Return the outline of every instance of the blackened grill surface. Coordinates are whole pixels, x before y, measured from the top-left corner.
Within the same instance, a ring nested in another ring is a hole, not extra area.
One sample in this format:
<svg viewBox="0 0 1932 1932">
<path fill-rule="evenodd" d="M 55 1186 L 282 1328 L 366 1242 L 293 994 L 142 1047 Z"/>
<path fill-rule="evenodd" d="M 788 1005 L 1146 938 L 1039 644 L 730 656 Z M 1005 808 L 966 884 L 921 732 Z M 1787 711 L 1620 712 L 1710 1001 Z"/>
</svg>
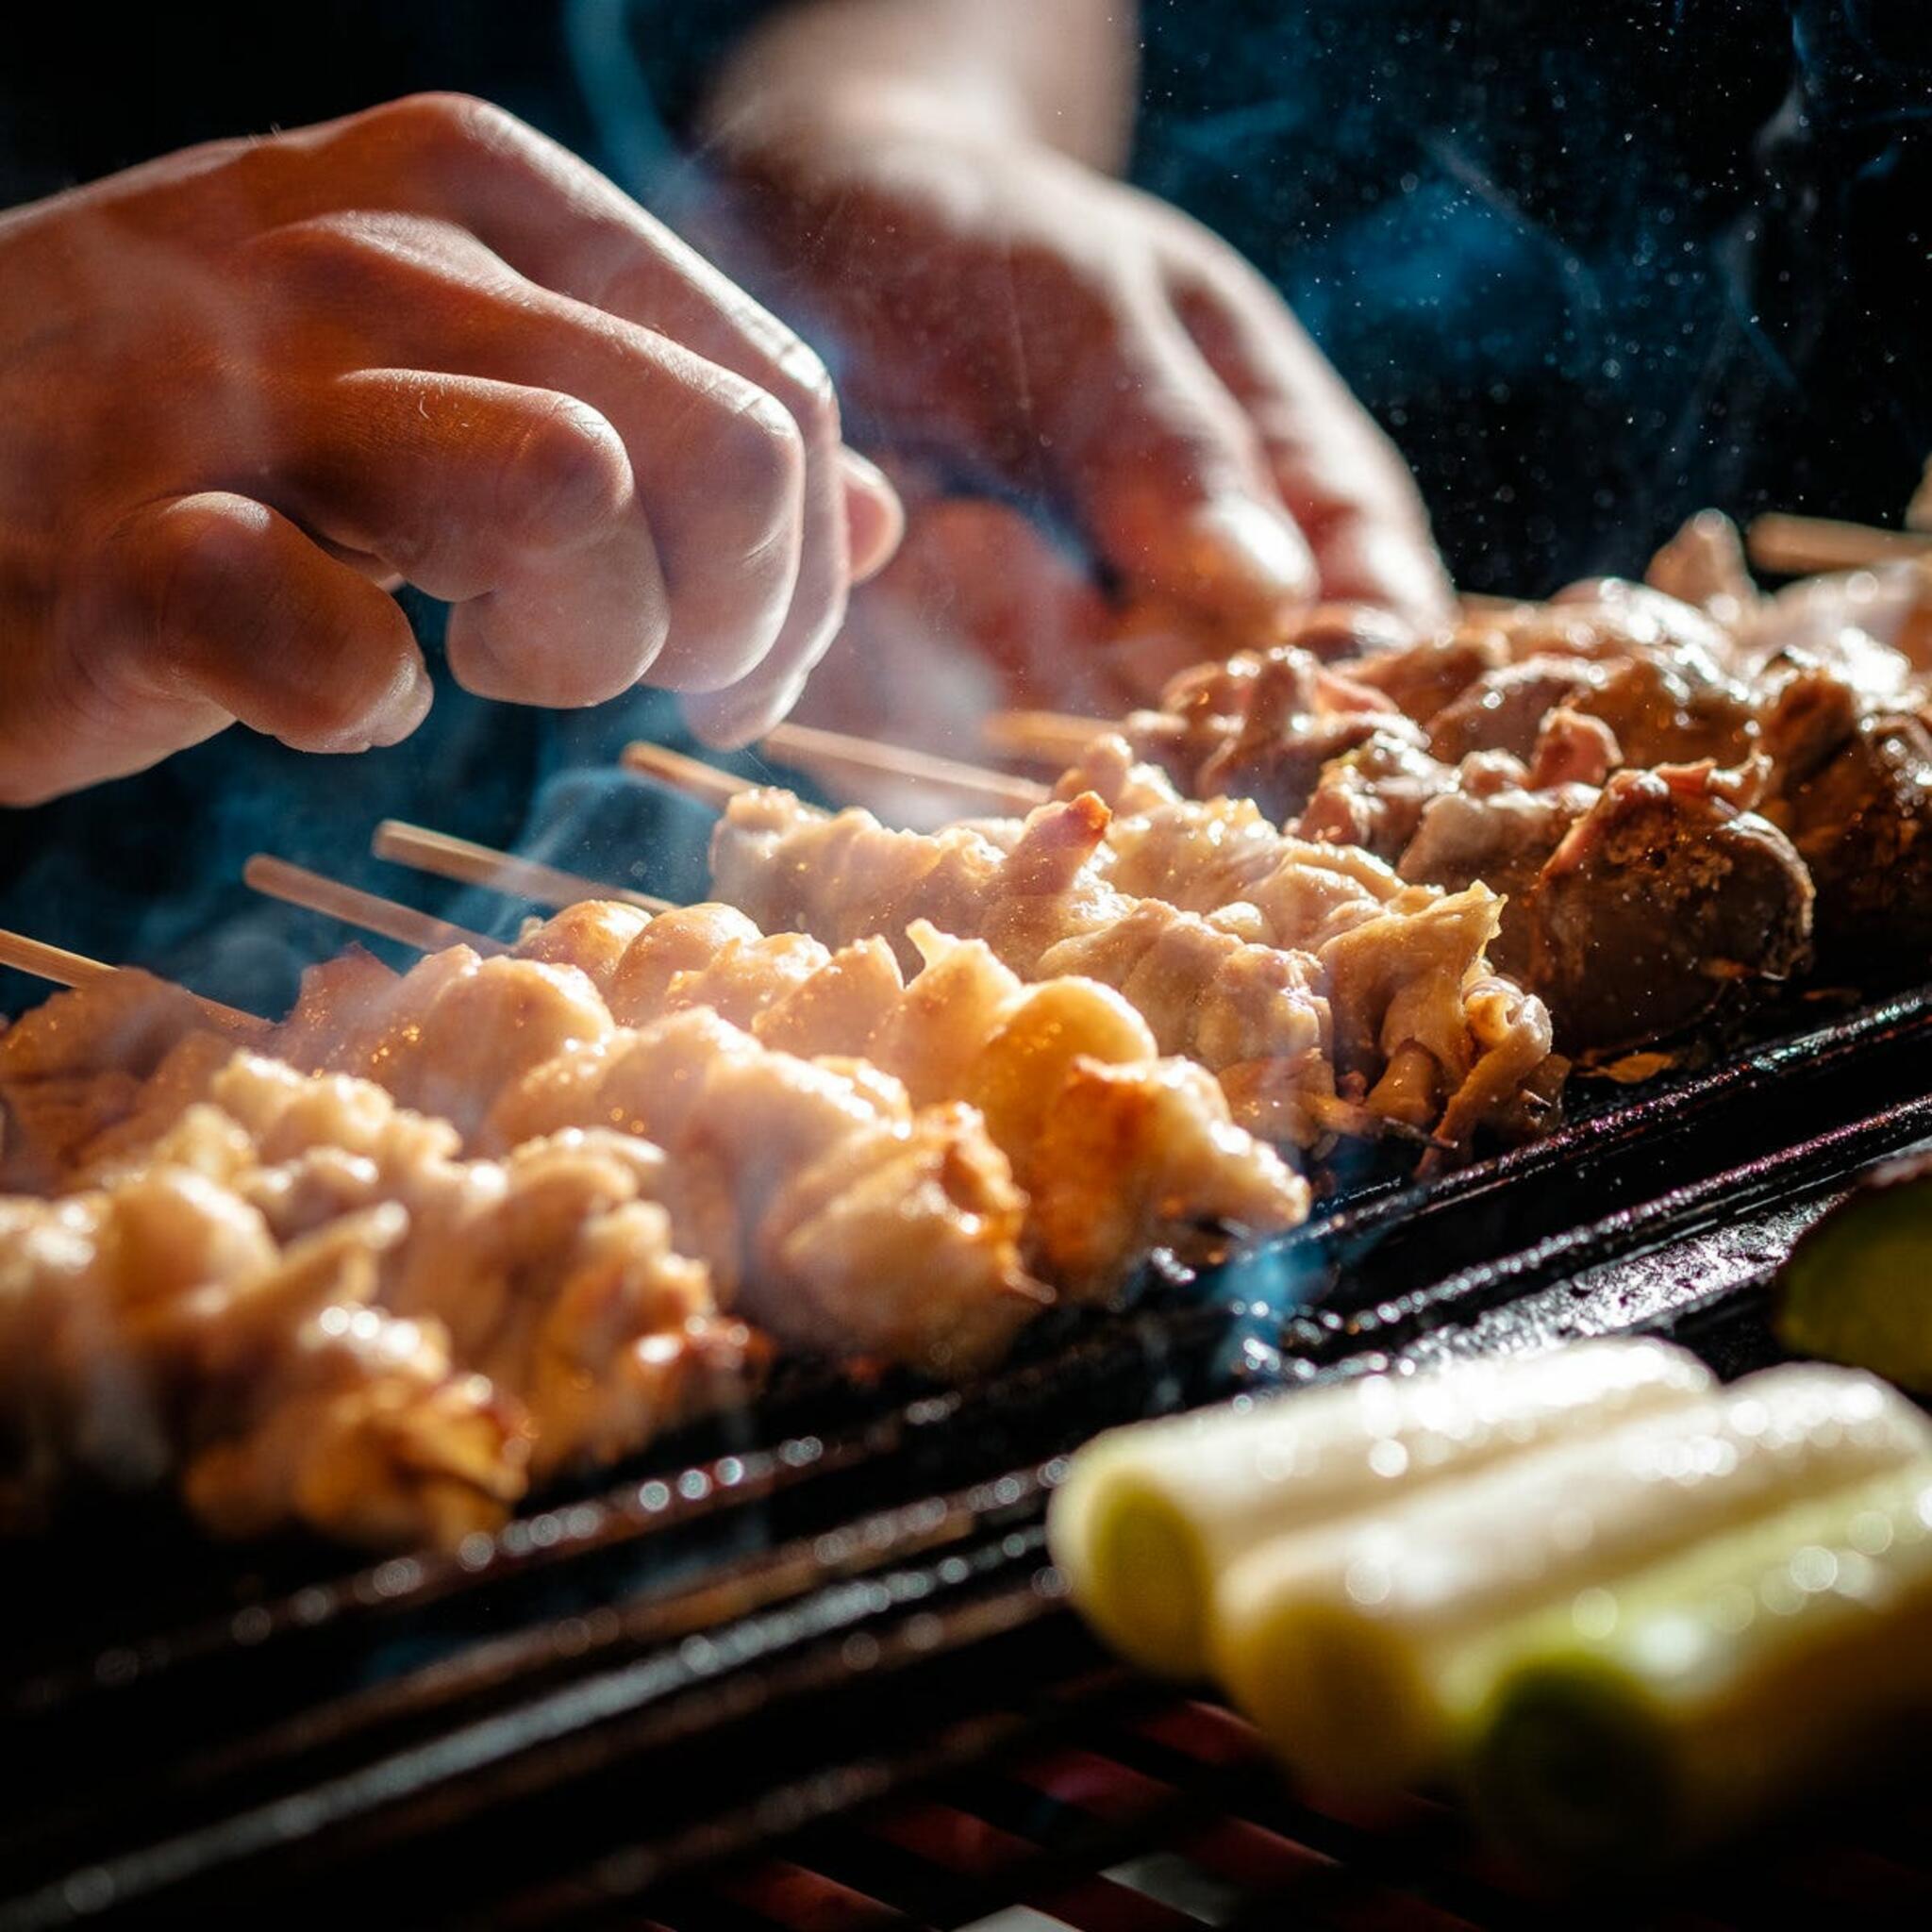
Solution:
<svg viewBox="0 0 1932 1932">
<path fill-rule="evenodd" d="M 283 1924 L 375 1912 L 379 1923 L 960 1926 L 1016 1904 L 1077 1926 L 1530 1924 L 1544 1906 L 1488 1861 L 1450 1807 L 1424 1798 L 1394 1821 L 1339 1817 L 1295 1801 L 1237 1721 L 1109 1666 L 1067 1612 L 1043 1551 L 1041 1513 L 1065 1453 L 1098 1427 L 1257 1384 L 1349 1374 L 1387 1362 L 1639 1326 L 1674 1333 L 1730 1374 L 1771 1359 L 1762 1289 L 1775 1260 L 1861 1166 L 1932 1137 L 1932 990 L 1901 995 L 1625 1100 L 1610 1092 L 1555 1140 L 1427 1185 L 1382 1181 L 1329 1204 L 1305 1230 L 1204 1266 L 1158 1261 L 1130 1313 L 1059 1324 L 986 1385 L 951 1393 L 890 1382 L 865 1391 L 799 1373 L 762 1409 L 688 1439 L 446 1560 L 401 1559 L 345 1575 L 310 1550 L 216 1553 L 146 1511 L 97 1512 L 42 1543 L 15 1547 L 0 1608 L 0 1723 L 29 1792 L 0 1819 L 0 1927 L 274 1915 Z M 1759 1905 L 1812 1897 L 1875 1924 L 1927 1903 L 1912 1807 L 1895 1801 L 1808 1821 L 1801 1844 L 1737 1855 L 1674 1883 L 1668 1905 L 1688 1923 L 1763 1924 Z M 1607 1902 L 1604 1914 L 1659 1922 L 1654 1899 Z"/>
</svg>

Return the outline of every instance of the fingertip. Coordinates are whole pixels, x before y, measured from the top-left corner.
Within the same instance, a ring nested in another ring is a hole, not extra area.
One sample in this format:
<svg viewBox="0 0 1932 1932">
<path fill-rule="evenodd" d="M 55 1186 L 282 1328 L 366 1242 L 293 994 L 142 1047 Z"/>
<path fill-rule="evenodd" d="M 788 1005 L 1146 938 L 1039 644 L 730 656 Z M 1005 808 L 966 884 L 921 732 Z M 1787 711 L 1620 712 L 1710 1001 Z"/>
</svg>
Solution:
<svg viewBox="0 0 1932 1932">
<path fill-rule="evenodd" d="M 686 694 L 681 698 L 686 719 L 694 735 L 710 749 L 724 751 L 740 750 L 768 733 L 791 712 L 802 692 L 806 680 L 803 675 L 777 682 L 744 683 L 720 691 Z"/>
<path fill-rule="evenodd" d="M 1385 609 L 1424 631 L 1449 622 L 1455 617 L 1455 591 L 1440 555 L 1424 536 L 1380 523 L 1353 522 L 1341 525 L 1320 547 L 1319 562 L 1324 594 L 1331 598 L 1360 603 Z"/>
<path fill-rule="evenodd" d="M 877 467 L 850 448 L 841 447 L 839 454 L 843 481 L 850 576 L 853 582 L 864 582 L 879 573 L 897 552 L 906 531 L 906 513 L 895 488 Z"/>
<path fill-rule="evenodd" d="M 581 549 L 608 532 L 629 510 L 634 501 L 634 479 L 628 452 L 617 430 L 599 411 L 573 397 L 559 397 L 532 422 L 504 470 L 505 528 L 510 541 L 523 551 L 561 553 Z"/>
<path fill-rule="evenodd" d="M 388 747 L 406 740 L 419 728 L 433 706 L 434 682 L 420 654 L 412 654 L 403 666 L 390 694 L 375 708 L 371 720 L 371 742 L 377 747 Z"/>
<path fill-rule="evenodd" d="M 671 606 L 649 534 L 639 525 L 547 569 L 528 568 L 515 583 L 455 606 L 446 634 L 446 655 L 452 675 L 462 688 L 479 697 L 552 708 L 585 708 L 618 696 L 636 684 L 666 650 L 672 625 Z"/>
<path fill-rule="evenodd" d="M 730 693 L 691 693 L 681 699 L 686 721 L 696 739 L 709 749 L 720 751 L 739 750 L 770 728 L 759 712 L 730 700 Z"/>
<path fill-rule="evenodd" d="M 551 709 L 584 709 L 620 695 L 637 682 L 660 646 L 612 651 L 607 639 L 599 649 L 576 648 L 522 608 L 505 608 L 493 593 L 458 607 L 450 615 L 445 655 L 456 682 L 474 696 Z"/>
<path fill-rule="evenodd" d="M 408 736 L 429 708 L 429 682 L 408 618 L 391 597 L 321 549 L 299 528 L 267 505 L 231 493 L 206 491 L 148 506 L 125 531 L 118 559 L 140 572 L 123 628 L 138 639 L 146 680 L 176 694 L 190 692 L 296 750 L 319 753 L 357 752 Z"/>
<path fill-rule="evenodd" d="M 1300 529 L 1284 509 L 1252 496 L 1223 491 L 1177 517 L 1163 588 L 1189 605 L 1238 622 L 1265 622 L 1314 597 L 1318 581 L 1314 558 Z"/>
</svg>

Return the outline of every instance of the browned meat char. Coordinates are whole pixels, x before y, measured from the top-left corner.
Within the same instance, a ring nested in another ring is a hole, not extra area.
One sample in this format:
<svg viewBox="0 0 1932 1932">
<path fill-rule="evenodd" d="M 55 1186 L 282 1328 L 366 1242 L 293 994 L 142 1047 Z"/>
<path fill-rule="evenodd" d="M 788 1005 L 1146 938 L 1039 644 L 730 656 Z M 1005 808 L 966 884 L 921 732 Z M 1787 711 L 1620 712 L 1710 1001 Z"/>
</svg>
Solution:
<svg viewBox="0 0 1932 1932">
<path fill-rule="evenodd" d="M 1406 716 L 1418 723 L 1427 723 L 1487 673 L 1511 662 L 1507 641 L 1500 630 L 1487 627 L 1464 627 L 1444 636 L 1425 640 L 1408 648 L 1351 668 L 1355 679 L 1385 694 Z"/>
<path fill-rule="evenodd" d="M 1601 790 L 1588 785 L 1501 790 L 1484 797 L 1457 789 L 1431 802 L 1399 867 L 1405 877 L 1456 889 L 1478 878 L 1507 897 L 1492 956 L 1497 965 L 1541 995 L 1551 1009 L 1559 1051 L 1600 1057 L 1682 1033 L 1748 986 L 1782 980 L 1803 967 L 1811 930 L 1812 886 L 1798 854 L 1770 822 L 1739 807 L 1738 777 L 1701 766 L 1615 774 Z"/>
<path fill-rule="evenodd" d="M 1430 750 L 1439 758 L 1452 763 L 1475 751 L 1502 751 L 1526 760 L 1532 756 L 1543 718 L 1560 705 L 1588 709 L 1590 697 L 1602 687 L 1606 674 L 1589 661 L 1552 656 L 1538 656 L 1486 672 L 1428 723 Z"/>
<path fill-rule="evenodd" d="M 1876 956 L 1923 966 L 1932 947 L 1932 734 L 1916 715 L 1894 713 L 1857 718 L 1849 735 L 1806 775 L 1792 782 L 1774 806 L 1774 815 L 1807 865 L 1817 889 L 1821 966 L 1857 978 L 1869 974 Z"/>
<path fill-rule="evenodd" d="M 1656 657 L 1638 657 L 1613 667 L 1601 667 L 1592 688 L 1575 703 L 1577 709 L 1603 720 L 1614 733 L 1626 763 L 1641 768 L 1708 758 L 1724 767 L 1737 765 L 1756 750 L 1758 732 L 1755 705 L 1747 691 L 1701 657 L 1686 652 L 1667 662 Z"/>
<path fill-rule="evenodd" d="M 1531 895 L 1531 954 L 1526 976 L 1550 1005 L 1558 1033 L 1603 1053 L 1669 1039 L 1707 1019 L 1746 988 L 1789 979 L 1808 962 L 1813 896 L 1811 878 L 1788 839 L 1757 813 L 1739 810 L 1707 766 L 1617 773 L 1545 863 Z"/>
</svg>

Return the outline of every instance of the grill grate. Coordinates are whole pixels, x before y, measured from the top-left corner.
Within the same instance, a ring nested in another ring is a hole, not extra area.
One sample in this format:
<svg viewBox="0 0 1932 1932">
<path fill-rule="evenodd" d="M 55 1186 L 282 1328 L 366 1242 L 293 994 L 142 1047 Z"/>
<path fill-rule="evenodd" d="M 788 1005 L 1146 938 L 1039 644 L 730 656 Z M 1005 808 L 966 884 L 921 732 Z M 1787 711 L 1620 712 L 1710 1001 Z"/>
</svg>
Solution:
<svg viewBox="0 0 1932 1932">
<path fill-rule="evenodd" d="M 1771 1358 L 1761 1293 L 1768 1268 L 1858 1166 L 1932 1136 L 1932 990 L 1906 994 L 1588 1114 L 1555 1140 L 1432 1183 L 1364 1186 L 1286 1239 L 1196 1268 L 1158 1259 L 1132 1312 L 1043 1330 L 1007 1373 L 962 1392 L 794 1378 L 758 1411 L 674 1444 L 622 1484 L 586 1490 L 447 1559 L 402 1559 L 342 1577 L 302 1550 L 223 1557 L 143 1518 L 104 1518 L 33 1551 L 0 1611 L 0 1700 L 14 1761 L 34 1766 L 34 1798 L 0 1822 L 0 1927 L 229 1916 L 248 1905 L 302 1924 L 407 1897 L 410 1923 L 817 1926 L 961 1925 L 1017 1906 L 1074 1926 L 1516 1924 L 1539 1905 L 1487 1861 L 1450 1807 L 1419 1798 L 1396 1819 L 1361 1820 L 1293 1800 L 1239 1722 L 1109 1667 L 1065 1610 L 1043 1554 L 1041 1514 L 1065 1452 L 1098 1427 L 1258 1382 L 1353 1374 L 1389 1359 L 1642 1325 L 1673 1331 L 1729 1374 Z M 1910 1807 L 1857 1813 L 1857 1827 L 1681 1880 L 1671 1923 L 1754 1924 L 1747 1904 L 1797 1897 L 1874 1913 L 1926 1900 Z"/>
</svg>

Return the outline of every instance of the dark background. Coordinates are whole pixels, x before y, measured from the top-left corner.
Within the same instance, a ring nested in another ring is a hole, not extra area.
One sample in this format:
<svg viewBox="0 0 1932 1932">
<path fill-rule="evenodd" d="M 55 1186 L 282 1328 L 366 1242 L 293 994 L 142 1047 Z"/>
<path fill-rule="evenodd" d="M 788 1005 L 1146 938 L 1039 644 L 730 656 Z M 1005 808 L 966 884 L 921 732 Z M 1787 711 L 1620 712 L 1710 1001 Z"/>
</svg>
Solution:
<svg viewBox="0 0 1932 1932">
<path fill-rule="evenodd" d="M 1391 0 L 1148 0 L 1137 177 L 1217 227 L 1270 274 L 1415 464 L 1452 567 L 1466 587 L 1541 592 L 1593 570 L 1634 571 L 1683 514 L 1712 501 L 1740 516 L 1772 506 L 1893 522 L 1932 442 L 1927 213 L 1932 209 L 1932 38 L 1920 2 L 1674 0 L 1449 8 Z M 123 18 L 82 8 L 13 8 L 0 79 L 0 205 L 20 202 L 203 138 L 303 124 L 427 86 L 492 97 L 581 150 L 672 218 L 704 182 L 676 138 L 706 68 L 760 6 L 643 0 L 428 0 L 269 7 L 222 1 Z M 364 858 L 367 830 L 380 811 L 411 812 L 484 840 L 546 842 L 567 863 L 697 891 L 701 818 L 639 812 L 637 791 L 597 774 L 623 738 L 667 724 L 651 699 L 565 721 L 476 706 L 444 686 L 422 740 L 326 771 L 237 732 L 153 774 L 39 813 L 0 814 L 0 919 L 87 948 L 191 973 L 208 990 L 273 1002 L 297 961 L 340 941 L 340 929 L 252 907 L 225 883 L 258 842 L 390 886 Z M 437 611 L 413 608 L 433 648 Z"/>
</svg>

